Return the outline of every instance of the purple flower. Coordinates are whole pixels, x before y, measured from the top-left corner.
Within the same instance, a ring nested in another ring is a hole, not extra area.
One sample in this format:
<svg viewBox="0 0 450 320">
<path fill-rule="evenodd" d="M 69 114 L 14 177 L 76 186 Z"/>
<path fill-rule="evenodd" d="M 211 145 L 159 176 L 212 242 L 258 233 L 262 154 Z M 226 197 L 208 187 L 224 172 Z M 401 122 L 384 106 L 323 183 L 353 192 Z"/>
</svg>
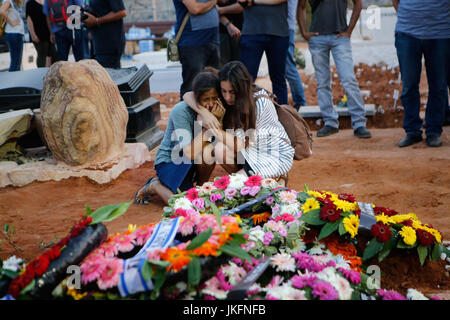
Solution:
<svg viewBox="0 0 450 320">
<path fill-rule="evenodd" d="M 341 268 L 338 268 L 338 272 L 339 270 L 351 283 L 355 284 L 359 284 L 361 281 L 361 276 L 359 272 L 353 270 Z"/>
<path fill-rule="evenodd" d="M 339 296 L 338 292 L 330 283 L 323 281 L 320 280 L 315 282 L 312 292 L 313 296 L 320 299 L 321 300 L 337 300 Z"/>
<path fill-rule="evenodd" d="M 382 300 L 407 300 L 404 296 L 397 292 L 393 290 L 390 290 L 378 289 L 377 292 L 382 298 Z"/>
<path fill-rule="evenodd" d="M 280 211 L 280 207 L 277 203 L 272 209 L 272 213 L 275 214 L 276 214 Z"/>
<path fill-rule="evenodd" d="M 245 186 L 247 187 L 243 187 L 240 192 L 242 196 L 248 195 L 251 190 L 251 187 Z"/>
<path fill-rule="evenodd" d="M 266 200 L 266 204 L 269 205 L 273 204 L 275 200 L 272 196 L 269 196 Z"/>
<path fill-rule="evenodd" d="M 316 262 L 313 257 L 307 254 L 308 253 L 299 252 L 296 254 L 291 255 L 297 260 L 297 268 L 304 270 L 307 270 L 313 272 L 317 272 L 315 273 L 322 271 L 326 266 L 325 264 L 321 264 Z"/>
<path fill-rule="evenodd" d="M 236 194 L 237 192 L 237 190 L 233 188 L 228 189 L 228 187 L 224 192 L 227 199 L 231 200 Z"/>
<path fill-rule="evenodd" d="M 295 288 L 302 289 L 305 287 L 313 287 L 315 282 L 317 278 L 316 276 L 302 276 L 296 275 L 291 278 L 292 287 L 293 285 Z"/>
<path fill-rule="evenodd" d="M 263 244 L 266 245 L 270 245 L 270 243 L 274 237 L 273 233 L 271 232 L 266 232 L 264 236 Z"/>
<path fill-rule="evenodd" d="M 255 186 L 250 188 L 252 189 L 249 191 L 249 195 L 252 195 L 250 196 L 255 197 L 257 195 L 261 188 L 259 186 Z"/>
<path fill-rule="evenodd" d="M 220 194 L 211 194 L 210 197 L 210 201 L 213 202 L 217 202 L 215 201 L 220 200 L 222 199 L 222 195 Z"/>
<path fill-rule="evenodd" d="M 197 198 L 192 201 L 192 203 L 193 205 L 199 209 L 205 208 L 204 207 L 204 200 L 201 198 Z"/>
</svg>

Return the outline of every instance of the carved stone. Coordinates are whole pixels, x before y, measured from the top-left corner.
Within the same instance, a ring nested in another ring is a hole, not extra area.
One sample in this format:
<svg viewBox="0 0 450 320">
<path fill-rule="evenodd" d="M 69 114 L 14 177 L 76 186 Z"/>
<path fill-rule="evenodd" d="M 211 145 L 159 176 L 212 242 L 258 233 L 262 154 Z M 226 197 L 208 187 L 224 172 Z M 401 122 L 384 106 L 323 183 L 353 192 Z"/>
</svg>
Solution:
<svg viewBox="0 0 450 320">
<path fill-rule="evenodd" d="M 73 166 L 92 164 L 105 162 L 118 156 L 123 150 L 126 137 L 126 130 L 128 119 L 128 114 L 125 104 L 115 83 L 104 68 L 96 60 L 84 60 L 77 62 L 70 62 L 64 61 L 53 64 L 45 77 L 40 106 L 42 121 L 42 127 L 45 139 L 54 157 L 59 160 Z"/>
</svg>

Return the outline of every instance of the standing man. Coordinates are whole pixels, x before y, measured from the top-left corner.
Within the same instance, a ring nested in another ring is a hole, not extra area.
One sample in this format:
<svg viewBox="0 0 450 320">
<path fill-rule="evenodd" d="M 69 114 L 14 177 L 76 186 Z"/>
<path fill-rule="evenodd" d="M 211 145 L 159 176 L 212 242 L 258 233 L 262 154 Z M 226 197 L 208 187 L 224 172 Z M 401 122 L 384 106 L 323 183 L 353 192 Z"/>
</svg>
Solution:
<svg viewBox="0 0 450 320">
<path fill-rule="evenodd" d="M 286 60 L 289 44 L 289 36 L 288 15 L 287 0 L 239 0 L 239 3 L 245 8 L 244 13 L 244 20 L 240 45 L 241 53 L 241 59 L 251 75 L 254 81 L 256 80 L 262 56 L 266 53 L 270 79 L 272 83 L 272 91 L 276 96 L 280 104 L 288 104 L 288 96 L 286 80 Z"/>
<path fill-rule="evenodd" d="M 94 53 L 95 59 L 104 67 L 117 69 L 121 67 L 120 60 L 126 44 L 123 19 L 127 14 L 124 4 L 122 0 L 89 0 L 89 5 L 91 12 L 86 12 L 87 18 L 84 22 L 89 31 L 92 35 L 93 39 Z"/>
<path fill-rule="evenodd" d="M 355 135 L 359 138 L 371 138 L 371 133 L 367 130 L 364 104 L 356 78 L 354 73 L 350 37 L 359 17 L 362 7 L 362 0 L 352 0 L 354 5 L 349 25 L 347 25 L 346 15 L 347 9 L 347 0 L 309 0 L 312 10 L 312 18 L 309 30 L 307 32 L 305 14 L 306 0 L 300 0 L 297 12 L 297 17 L 302 35 L 308 42 L 316 77 L 318 101 L 324 122 L 324 126 L 317 133 L 317 137 L 324 137 L 339 132 L 338 114 L 333 105 L 332 96 L 330 64 L 330 52 L 331 52 L 337 69 L 340 81 L 348 98 L 348 108 L 351 118 L 351 124 Z"/>
<path fill-rule="evenodd" d="M 243 7 L 239 5 L 237 0 L 218 0 L 218 11 L 220 19 L 219 38 L 220 36 L 220 67 L 231 61 L 240 60 L 240 40 L 243 21 Z"/>
<path fill-rule="evenodd" d="M 71 30 L 67 27 L 68 15 L 67 8 L 73 5 L 81 6 L 83 4 L 83 0 L 45 0 L 43 6 L 43 12 L 46 16 L 47 24 L 50 34 L 50 42 L 56 44 L 56 48 L 58 55 L 58 60 L 67 62 L 71 46 L 73 53 L 76 62 L 84 58 L 83 51 L 83 47 L 81 30 L 76 28 Z"/>
<path fill-rule="evenodd" d="M 403 127 L 407 135 L 398 143 L 398 147 L 406 147 L 422 141 L 422 128 L 423 122 L 419 115 L 420 109 L 420 99 L 419 86 L 422 67 L 422 56 L 424 56 L 428 83 L 428 97 L 425 114 L 425 123 L 426 144 L 431 147 L 438 147 L 442 145 L 440 137 L 445 119 L 445 110 L 448 106 L 447 89 L 446 66 L 449 62 L 450 22 L 450 4 L 448 0 L 393 0 L 393 4 L 397 12 L 397 22 L 395 32 L 395 42 L 402 80 L 402 90 L 401 99 L 404 109 Z"/>
<path fill-rule="evenodd" d="M 180 94 L 181 100 L 185 92 L 192 91 L 192 82 L 195 76 L 206 66 L 210 66 L 215 68 L 219 68 L 219 17 L 216 5 L 218 0 L 173 0 L 176 13 L 175 35 L 177 34 L 183 20 L 187 13 L 191 13 L 179 40 L 178 45 L 180 60 L 182 67 L 182 76 L 183 82 L 180 89 Z"/>
<path fill-rule="evenodd" d="M 294 108 L 298 111 L 301 106 L 305 106 L 306 103 L 303 84 L 296 65 L 294 57 L 295 49 L 295 30 L 297 21 L 296 20 L 296 16 L 298 4 L 298 0 L 288 0 L 288 14 L 289 36 L 289 44 L 287 56 L 286 61 L 286 79 L 288 80 L 289 86 L 292 96 L 294 103 Z"/>
</svg>

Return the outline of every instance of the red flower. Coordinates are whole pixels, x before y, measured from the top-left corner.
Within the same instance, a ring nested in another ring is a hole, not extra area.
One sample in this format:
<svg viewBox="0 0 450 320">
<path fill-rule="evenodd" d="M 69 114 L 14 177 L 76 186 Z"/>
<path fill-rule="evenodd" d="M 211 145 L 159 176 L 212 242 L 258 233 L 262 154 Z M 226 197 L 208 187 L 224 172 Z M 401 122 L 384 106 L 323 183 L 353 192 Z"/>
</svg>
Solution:
<svg viewBox="0 0 450 320">
<path fill-rule="evenodd" d="M 183 208 L 179 208 L 175 210 L 175 215 L 174 213 L 173 217 L 177 217 L 181 216 L 186 217 L 187 215 L 186 210 L 182 209 Z"/>
<path fill-rule="evenodd" d="M 286 222 L 294 221 L 295 219 L 293 215 L 286 213 L 282 214 L 284 215 L 278 216 L 275 218 L 275 222 L 277 222 L 281 220 L 285 221 Z"/>
<path fill-rule="evenodd" d="M 417 239 L 418 237 L 420 245 L 425 246 L 427 246 L 433 244 L 435 241 L 435 239 L 433 235 L 427 231 L 425 230 L 420 229 L 416 229 Z"/>
<path fill-rule="evenodd" d="M 34 272 L 36 276 L 40 276 L 46 272 L 50 263 L 50 261 L 47 255 L 44 254 L 34 260 L 30 263 L 32 268 L 34 269 Z"/>
<path fill-rule="evenodd" d="M 257 175 L 252 175 L 254 176 L 250 176 L 246 182 L 244 184 L 247 186 L 252 187 L 259 186 L 261 185 L 261 181 L 263 180 L 261 176 Z"/>
<path fill-rule="evenodd" d="M 199 194 L 195 187 L 192 188 L 188 190 L 187 189 L 187 193 L 186 198 L 192 202 L 194 200 L 198 198 L 198 194 Z"/>
<path fill-rule="evenodd" d="M 398 214 L 398 212 L 394 210 L 388 208 L 382 207 L 374 207 L 374 211 L 375 215 L 381 215 L 383 214 L 387 216 L 392 216 Z"/>
<path fill-rule="evenodd" d="M 17 278 L 13 280 L 12 280 L 10 284 L 8 289 L 8 293 L 12 296 L 17 299 L 19 296 L 22 289 L 22 288 L 19 284 L 19 279 Z"/>
<path fill-rule="evenodd" d="M 414 222 L 410 219 L 406 219 L 408 220 L 405 220 L 401 222 L 400 223 L 400 224 L 405 226 L 412 227 L 413 223 Z"/>
<path fill-rule="evenodd" d="M 225 190 L 229 184 L 230 183 L 230 179 L 229 176 L 224 176 L 219 179 L 213 182 L 214 186 L 219 189 Z"/>
<path fill-rule="evenodd" d="M 361 211 L 359 208 L 358 210 L 354 210 L 353 213 L 359 217 L 360 217 L 361 213 Z"/>
<path fill-rule="evenodd" d="M 337 208 L 333 203 L 326 203 L 321 209 L 319 216 L 321 220 L 327 220 L 330 222 L 334 222 L 338 220 L 341 216 L 342 210 Z"/>
<path fill-rule="evenodd" d="M 383 243 L 389 241 L 392 235 L 392 231 L 388 228 L 390 227 L 380 222 L 378 222 L 372 226 L 371 231 L 373 236 L 376 237 L 378 242 L 382 242 Z"/>
<path fill-rule="evenodd" d="M 54 260 L 59 257 L 61 253 L 60 251 L 61 247 L 57 245 L 54 246 L 54 247 L 44 253 L 45 254 L 46 254 L 50 261 Z"/>
<path fill-rule="evenodd" d="M 343 200 L 350 202 L 355 202 L 355 199 L 353 195 L 352 194 L 342 193 L 343 194 L 339 194 L 338 199 Z"/>
</svg>

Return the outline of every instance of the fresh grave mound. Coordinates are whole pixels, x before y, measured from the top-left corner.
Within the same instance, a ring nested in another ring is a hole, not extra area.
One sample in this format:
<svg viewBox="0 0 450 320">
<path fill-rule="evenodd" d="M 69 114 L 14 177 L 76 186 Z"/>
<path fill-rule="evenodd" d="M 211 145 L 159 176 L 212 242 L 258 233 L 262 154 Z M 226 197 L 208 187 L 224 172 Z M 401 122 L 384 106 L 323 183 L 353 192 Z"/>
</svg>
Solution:
<svg viewBox="0 0 450 320">
<path fill-rule="evenodd" d="M 281 186 L 274 179 L 264 179 L 256 175 L 248 177 L 234 174 L 217 178 L 213 181 L 172 196 L 160 222 L 139 227 L 130 225 L 127 231 L 105 237 L 104 233 L 90 236 L 89 230 L 124 213 L 132 202 L 102 207 L 93 212 L 88 206 L 85 215 L 68 236 L 26 266 L 16 259 L 14 264 L 8 260 L 3 264 L 1 293 L 7 292 L 11 299 L 33 298 L 38 299 L 222 299 L 355 300 L 384 300 L 429 299 L 413 287 L 402 293 L 372 283 L 367 263 L 378 254 L 378 261 L 385 261 L 399 250 L 418 255 L 420 266 L 450 252 L 442 244 L 442 237 L 436 229 L 421 223 L 414 214 L 400 215 L 389 209 L 375 207 L 374 214 L 369 214 L 372 206 L 356 201 L 352 195 L 305 189 L 300 192 Z M 52 268 L 64 262 L 68 265 L 79 264 L 81 273 L 78 287 L 73 284 L 74 278 Z M 90 245 L 90 251 L 74 251 L 74 244 L 81 239 Z M 362 253 L 357 250 L 358 241 L 365 239 L 360 235 L 369 236 L 370 240 Z M 425 269 L 419 269 L 419 277 Z"/>
</svg>

